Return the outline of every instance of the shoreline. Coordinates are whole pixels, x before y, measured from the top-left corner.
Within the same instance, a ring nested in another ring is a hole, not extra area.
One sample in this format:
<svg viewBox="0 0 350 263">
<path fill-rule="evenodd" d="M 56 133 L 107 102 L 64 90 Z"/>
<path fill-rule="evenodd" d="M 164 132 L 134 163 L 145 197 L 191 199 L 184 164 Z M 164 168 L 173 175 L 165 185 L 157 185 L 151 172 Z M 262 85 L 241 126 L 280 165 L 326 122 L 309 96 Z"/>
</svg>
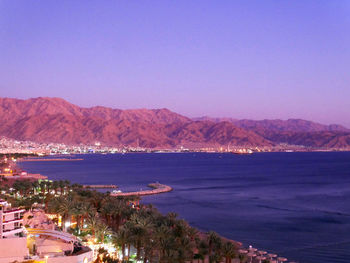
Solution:
<svg viewBox="0 0 350 263">
<path fill-rule="evenodd" d="M 146 185 L 153 190 L 143 190 L 130 192 L 110 194 L 111 196 L 118 197 L 126 197 L 135 196 L 140 197 L 144 196 L 155 195 L 170 192 L 174 189 L 172 187 L 167 185 L 162 184 L 158 183 L 151 183 Z M 36 158 L 38 159 L 18 159 L 17 162 L 26 161 L 53 161 L 57 160 L 62 161 L 67 161 L 84 160 L 82 159 L 68 159 L 70 158 L 62 159 L 45 159 L 41 157 Z M 248 254 L 248 249 L 244 248 L 242 242 L 230 239 L 223 236 L 221 237 L 226 240 L 240 247 L 241 248 L 239 254 L 244 255 Z M 82 185 L 86 190 L 90 190 L 107 188 L 111 188 L 111 185 Z M 202 237 L 208 236 L 206 232 L 197 228 Z M 29 174 L 22 179 L 29 178 Z M 44 177 L 48 178 L 47 176 L 43 176 Z M 42 175 L 37 174 L 37 175 L 42 176 Z M 206 153 L 213 154 L 208 152 Z M 20 179 L 19 177 L 16 178 Z M 228 154 L 230 153 L 225 153 Z M 36 178 L 31 178 L 34 179 Z"/>
</svg>

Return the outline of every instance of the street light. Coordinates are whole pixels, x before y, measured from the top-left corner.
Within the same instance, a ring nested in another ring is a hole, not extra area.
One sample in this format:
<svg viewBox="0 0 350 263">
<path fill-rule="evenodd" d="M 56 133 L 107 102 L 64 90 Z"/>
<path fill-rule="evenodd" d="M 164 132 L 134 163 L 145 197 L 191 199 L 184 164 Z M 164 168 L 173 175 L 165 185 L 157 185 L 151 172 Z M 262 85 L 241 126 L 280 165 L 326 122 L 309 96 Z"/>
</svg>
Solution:
<svg viewBox="0 0 350 263">
<path fill-rule="evenodd" d="M 48 261 L 49 255 L 45 255 L 45 263 L 49 262 Z"/>
</svg>

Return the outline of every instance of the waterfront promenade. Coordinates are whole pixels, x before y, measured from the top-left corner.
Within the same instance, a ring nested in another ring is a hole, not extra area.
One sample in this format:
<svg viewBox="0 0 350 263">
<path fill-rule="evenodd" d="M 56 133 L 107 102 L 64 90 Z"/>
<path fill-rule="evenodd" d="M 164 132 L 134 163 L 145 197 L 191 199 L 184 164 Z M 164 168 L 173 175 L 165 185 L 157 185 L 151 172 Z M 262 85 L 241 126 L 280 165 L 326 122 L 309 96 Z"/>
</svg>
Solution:
<svg viewBox="0 0 350 263">
<path fill-rule="evenodd" d="M 122 193 L 123 192 L 117 193 L 111 193 L 111 196 L 141 196 L 152 195 L 169 192 L 173 190 L 173 188 L 169 186 L 163 184 L 157 183 L 152 183 L 147 186 L 154 189 L 151 190 L 143 190 L 139 191 Z"/>
</svg>

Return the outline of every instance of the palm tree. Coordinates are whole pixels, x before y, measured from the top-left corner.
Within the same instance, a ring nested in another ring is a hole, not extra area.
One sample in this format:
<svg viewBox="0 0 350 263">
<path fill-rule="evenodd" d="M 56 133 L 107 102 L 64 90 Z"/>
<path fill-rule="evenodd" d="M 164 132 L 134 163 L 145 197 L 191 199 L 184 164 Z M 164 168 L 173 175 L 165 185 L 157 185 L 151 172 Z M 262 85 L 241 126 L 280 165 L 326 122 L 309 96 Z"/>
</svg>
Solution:
<svg viewBox="0 0 350 263">
<path fill-rule="evenodd" d="M 44 196 L 43 201 L 45 205 L 45 210 L 48 211 L 48 210 L 50 199 L 51 201 L 54 197 L 52 194 L 48 193 Z"/>
<path fill-rule="evenodd" d="M 86 202 L 81 202 L 81 204 L 79 208 L 80 209 L 80 213 L 81 225 L 82 226 L 84 227 L 84 223 L 85 219 L 89 218 L 90 217 L 96 216 L 97 211 L 96 210 L 90 203 Z"/>
<path fill-rule="evenodd" d="M 220 237 L 216 232 L 210 231 L 208 234 L 207 238 L 208 242 L 208 247 L 209 261 L 210 263 L 214 262 L 214 257 L 211 257 L 216 249 L 220 245 L 221 241 Z"/>
<path fill-rule="evenodd" d="M 123 227 L 119 229 L 118 232 L 114 234 L 112 238 L 112 242 L 115 246 L 116 247 L 120 247 L 122 252 L 122 258 L 124 261 L 125 257 L 125 249 L 127 244 L 129 240 L 129 235 L 128 231 L 124 228 Z"/>
<path fill-rule="evenodd" d="M 187 234 L 190 239 L 191 243 L 191 244 L 193 248 L 191 252 L 191 263 L 193 262 L 194 256 L 194 248 L 198 248 L 199 243 L 200 241 L 199 234 L 198 230 L 190 226 L 188 226 L 187 230 Z"/>
<path fill-rule="evenodd" d="M 191 244 L 191 240 L 187 237 L 189 236 L 184 236 L 180 238 L 179 239 L 177 243 L 177 248 L 179 256 L 179 263 L 184 263 L 187 259 L 193 260 L 193 251 L 194 247 L 192 242 Z"/>
<path fill-rule="evenodd" d="M 40 193 L 43 197 L 46 191 L 46 182 L 43 180 L 39 180 L 39 183 Z"/>
<path fill-rule="evenodd" d="M 97 192 L 98 191 L 90 191 L 92 190 L 88 191 L 89 195 L 89 202 L 94 206 L 97 211 L 101 211 L 102 205 L 103 205 L 103 201 L 105 197 L 105 194 Z"/>
<path fill-rule="evenodd" d="M 216 232 L 210 231 L 207 236 L 208 246 L 208 254 L 211 255 L 213 250 L 213 247 L 215 243 L 218 239 L 219 237 Z"/>
<path fill-rule="evenodd" d="M 153 239 L 151 235 L 149 238 L 144 244 L 143 251 L 144 249 L 144 263 L 148 262 L 152 263 L 154 258 L 154 253 L 157 249 L 159 247 L 159 243 L 158 245 L 157 240 Z"/>
<path fill-rule="evenodd" d="M 8 180 L 5 176 L 1 175 L 0 176 L 0 190 L 4 190 L 7 191 L 9 187 L 7 187 L 9 186 L 3 183 L 8 182 Z"/>
<path fill-rule="evenodd" d="M 68 189 L 66 190 L 70 189 L 70 181 L 68 180 L 64 180 L 64 183 L 65 189 Z"/>
<path fill-rule="evenodd" d="M 8 180 L 4 175 L 0 175 L 0 182 L 7 182 Z"/>
<path fill-rule="evenodd" d="M 105 236 L 107 235 L 111 235 L 112 233 L 111 229 L 106 224 L 102 222 L 99 222 L 98 226 L 97 224 L 96 233 L 97 237 L 101 240 L 101 243 L 104 243 Z"/>
<path fill-rule="evenodd" d="M 137 251 L 136 257 L 138 261 L 140 258 L 141 248 L 143 244 L 142 240 L 143 241 L 144 240 L 147 233 L 147 230 L 141 225 L 134 221 L 130 220 L 125 225 L 126 229 L 129 231 L 132 242 Z"/>
<path fill-rule="evenodd" d="M 227 242 L 223 245 L 222 249 L 222 253 L 225 258 L 225 262 L 227 263 L 231 263 L 232 259 L 235 258 L 236 254 L 236 249 L 232 242 Z"/>
<path fill-rule="evenodd" d="M 53 191 L 54 189 L 55 195 L 57 195 L 57 190 L 60 188 L 59 181 L 53 181 L 52 186 Z"/>
<path fill-rule="evenodd" d="M 62 220 L 63 230 L 66 230 L 66 220 L 70 219 L 70 218 L 73 214 L 75 206 L 75 201 L 73 195 L 67 195 L 69 196 L 61 197 L 59 198 L 59 202 L 58 213 L 62 216 Z"/>
<path fill-rule="evenodd" d="M 202 261 L 204 263 L 205 257 L 209 254 L 209 250 L 208 250 L 209 248 L 208 243 L 204 240 L 203 240 L 199 242 L 198 249 L 198 253 L 199 257 Z"/>
<path fill-rule="evenodd" d="M 166 216 L 165 223 L 169 226 L 173 226 L 175 223 L 178 215 L 176 213 L 172 212 L 168 213 Z"/>
<path fill-rule="evenodd" d="M 100 212 L 102 216 L 105 220 L 108 225 L 111 225 L 112 221 L 112 216 L 114 212 L 114 207 L 115 207 L 114 203 L 109 201 L 110 200 L 104 200 L 101 208 Z"/>
<path fill-rule="evenodd" d="M 96 230 L 98 227 L 100 223 L 100 218 L 99 220 L 98 215 L 97 212 L 94 216 L 90 216 L 88 217 L 86 222 L 87 224 L 87 229 L 91 231 L 92 236 L 95 240 L 96 234 Z"/>
<path fill-rule="evenodd" d="M 164 260 L 171 249 L 174 245 L 175 241 L 173 235 L 172 237 L 171 229 L 167 226 L 163 224 L 155 228 L 154 235 L 159 247 L 158 250 L 158 257 L 160 262 L 164 262 Z"/>
<path fill-rule="evenodd" d="M 30 181 L 28 180 L 16 180 L 13 184 L 12 188 L 15 190 L 17 196 L 18 192 L 22 197 L 27 195 L 26 194 L 32 189 L 32 185 Z"/>
<path fill-rule="evenodd" d="M 51 181 L 45 181 L 45 185 L 47 193 L 51 193 L 53 182 Z"/>
<path fill-rule="evenodd" d="M 60 189 L 60 195 L 62 196 L 64 194 L 65 182 L 63 180 L 59 180 L 58 183 L 58 185 Z"/>
<path fill-rule="evenodd" d="M 38 181 L 34 181 L 33 183 L 32 181 L 33 193 L 35 195 L 36 195 L 39 187 L 39 182 Z"/>
<path fill-rule="evenodd" d="M 222 259 L 222 255 L 218 252 L 216 250 L 214 254 L 213 252 L 213 254 L 209 256 L 209 262 L 211 262 L 220 263 Z"/>
<path fill-rule="evenodd" d="M 72 213 L 72 214 L 75 218 L 77 224 L 76 227 L 80 230 L 82 228 L 81 223 L 82 225 L 82 221 L 81 219 L 82 215 L 83 207 L 85 204 L 84 202 L 78 202 L 78 201 L 74 203 L 74 207 Z"/>
</svg>

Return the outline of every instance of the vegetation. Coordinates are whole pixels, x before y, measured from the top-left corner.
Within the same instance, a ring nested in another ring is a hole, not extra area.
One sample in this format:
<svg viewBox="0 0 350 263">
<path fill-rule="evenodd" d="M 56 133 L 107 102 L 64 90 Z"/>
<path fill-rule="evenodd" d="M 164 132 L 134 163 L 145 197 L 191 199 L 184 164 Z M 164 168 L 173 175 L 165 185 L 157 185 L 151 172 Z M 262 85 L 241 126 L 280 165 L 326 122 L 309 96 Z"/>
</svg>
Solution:
<svg viewBox="0 0 350 263">
<path fill-rule="evenodd" d="M 163 215 L 151 205 L 135 205 L 136 197 L 113 197 L 108 194 L 86 189 L 76 184 L 72 185 L 67 181 L 41 181 L 37 182 L 23 181 L 16 181 L 2 198 L 6 199 L 14 205 L 30 208 L 34 205 L 42 205 L 46 212 L 58 214 L 62 217 L 62 229 L 80 236 L 83 240 L 87 241 L 87 236 L 99 243 L 112 243 L 118 250 L 119 256 L 125 262 L 134 260 L 146 262 L 172 263 L 203 262 L 205 258 L 209 258 L 209 263 L 214 263 L 223 261 L 230 263 L 233 258 L 238 258 L 238 248 L 237 244 L 227 241 L 214 232 L 204 234 L 192 227 L 185 221 L 181 219 L 174 213 Z M 118 262 L 105 251 L 100 250 L 96 262 Z"/>
</svg>

